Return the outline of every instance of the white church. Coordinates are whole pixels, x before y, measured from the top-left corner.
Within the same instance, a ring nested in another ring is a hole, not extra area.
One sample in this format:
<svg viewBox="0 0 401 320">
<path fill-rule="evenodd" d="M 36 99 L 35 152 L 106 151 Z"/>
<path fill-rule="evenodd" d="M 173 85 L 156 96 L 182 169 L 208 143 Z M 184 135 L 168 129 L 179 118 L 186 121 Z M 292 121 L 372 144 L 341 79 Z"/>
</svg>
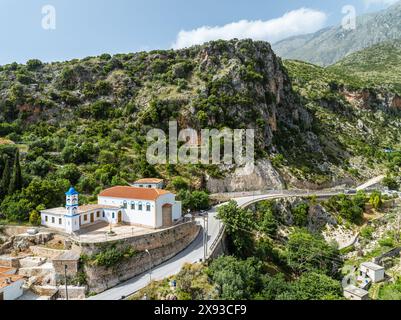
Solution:
<svg viewBox="0 0 401 320">
<path fill-rule="evenodd" d="M 66 206 L 58 208 L 49 209 L 41 211 L 41 221 L 42 225 L 50 228 L 59 229 L 69 234 L 73 233 L 102 221 L 113 225 L 124 224 L 154 229 L 165 228 L 173 226 L 174 222 L 178 220 L 182 217 L 182 207 L 181 202 L 175 200 L 175 195 L 169 191 L 147 186 L 146 187 L 118 186 L 107 189 L 101 192 L 98 196 L 98 204 L 79 206 L 78 201 L 79 194 L 72 186 L 66 194 Z"/>
</svg>

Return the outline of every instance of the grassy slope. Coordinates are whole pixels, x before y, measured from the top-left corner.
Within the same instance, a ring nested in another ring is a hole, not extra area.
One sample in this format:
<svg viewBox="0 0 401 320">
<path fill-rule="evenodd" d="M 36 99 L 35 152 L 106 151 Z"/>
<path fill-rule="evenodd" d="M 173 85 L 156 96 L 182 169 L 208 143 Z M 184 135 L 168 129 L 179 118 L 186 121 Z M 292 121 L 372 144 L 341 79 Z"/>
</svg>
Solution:
<svg viewBox="0 0 401 320">
<path fill-rule="evenodd" d="M 393 41 L 385 42 L 352 54 L 332 66 L 328 67 L 328 70 L 343 75 L 350 74 L 356 76 L 370 84 L 377 86 L 389 85 L 401 93 L 401 40 L 395 40 Z"/>
<path fill-rule="evenodd" d="M 315 129 L 325 149 L 327 155 L 342 162 L 345 169 L 354 176 L 361 177 L 370 172 L 384 170 L 383 163 L 384 156 L 381 151 L 388 146 L 393 146 L 396 150 L 400 147 L 397 142 L 401 137 L 401 133 L 395 124 L 399 119 L 398 114 L 392 114 L 372 105 L 368 108 L 360 108 L 352 104 L 347 100 L 344 92 L 359 92 L 363 89 L 368 88 L 374 91 L 378 91 L 369 82 L 352 74 L 339 73 L 329 68 L 325 68 L 299 61 L 285 60 L 284 64 L 291 78 L 294 90 L 302 97 L 307 108 L 315 118 Z M 362 122 L 365 128 L 359 127 Z"/>
</svg>

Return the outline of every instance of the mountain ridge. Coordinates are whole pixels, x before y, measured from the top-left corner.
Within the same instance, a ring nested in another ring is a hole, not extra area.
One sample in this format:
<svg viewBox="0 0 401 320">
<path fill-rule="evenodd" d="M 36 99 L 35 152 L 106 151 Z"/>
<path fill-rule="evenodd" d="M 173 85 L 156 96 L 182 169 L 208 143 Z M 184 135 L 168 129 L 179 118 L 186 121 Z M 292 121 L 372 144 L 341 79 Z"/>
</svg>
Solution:
<svg viewBox="0 0 401 320">
<path fill-rule="evenodd" d="M 355 30 L 345 30 L 340 26 L 327 27 L 312 34 L 297 36 L 282 40 L 272 45 L 272 47 L 277 54 L 283 58 L 300 60 L 323 66 L 327 66 L 335 63 L 351 53 L 358 51 L 384 41 L 401 39 L 401 0 L 386 9 L 375 13 L 371 13 L 357 17 L 357 25 Z"/>
</svg>

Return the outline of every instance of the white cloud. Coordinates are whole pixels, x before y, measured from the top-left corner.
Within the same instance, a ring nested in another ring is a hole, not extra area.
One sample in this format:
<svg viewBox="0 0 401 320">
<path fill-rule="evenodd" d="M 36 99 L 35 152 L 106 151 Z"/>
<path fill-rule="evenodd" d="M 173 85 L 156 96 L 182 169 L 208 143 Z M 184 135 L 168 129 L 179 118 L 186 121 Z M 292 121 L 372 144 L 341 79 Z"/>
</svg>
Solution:
<svg viewBox="0 0 401 320">
<path fill-rule="evenodd" d="M 363 0 L 363 3 L 364 1 L 366 7 L 369 7 L 373 5 L 388 6 L 394 4 L 400 0 Z"/>
<path fill-rule="evenodd" d="M 265 21 L 260 20 L 254 21 L 243 20 L 220 26 L 211 27 L 205 26 L 189 31 L 181 30 L 177 36 L 176 42 L 172 46 L 176 49 L 187 47 L 217 39 L 228 40 L 235 38 L 241 39 L 250 38 L 257 40 L 265 40 L 273 43 L 285 38 L 292 36 L 315 32 L 323 27 L 328 16 L 323 12 L 306 8 L 302 8 L 297 10 L 291 11 L 278 18 Z"/>
</svg>

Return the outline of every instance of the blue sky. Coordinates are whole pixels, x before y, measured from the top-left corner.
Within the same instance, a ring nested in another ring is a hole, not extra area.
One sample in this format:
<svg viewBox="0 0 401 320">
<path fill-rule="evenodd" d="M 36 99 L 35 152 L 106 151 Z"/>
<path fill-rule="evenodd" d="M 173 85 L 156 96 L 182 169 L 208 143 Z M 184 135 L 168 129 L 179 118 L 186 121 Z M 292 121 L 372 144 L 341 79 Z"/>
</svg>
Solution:
<svg viewBox="0 0 401 320">
<path fill-rule="evenodd" d="M 36 0 L 0 0 L 0 64 L 15 62 L 23 63 L 32 58 L 37 58 L 43 61 L 59 61 L 96 55 L 103 53 L 123 53 L 154 49 L 165 49 L 173 47 L 181 47 L 222 35 L 229 37 L 238 33 L 245 36 L 251 35 L 268 40 L 278 40 L 289 35 L 313 31 L 323 26 L 340 24 L 343 16 L 341 10 L 344 5 L 354 5 L 358 15 L 368 12 L 382 9 L 395 0 L 332 0 L 328 1 L 306 0 L 246 0 L 204 0 L 200 1 L 188 0 Z M 42 8 L 46 5 L 52 5 L 56 10 L 56 30 L 46 30 L 42 28 Z M 289 30 L 289 24 L 296 27 L 293 31 Z M 284 18 L 285 13 L 296 12 Z M 210 30 L 204 26 L 219 27 Z M 260 27 L 264 30 L 259 35 Z"/>
</svg>

